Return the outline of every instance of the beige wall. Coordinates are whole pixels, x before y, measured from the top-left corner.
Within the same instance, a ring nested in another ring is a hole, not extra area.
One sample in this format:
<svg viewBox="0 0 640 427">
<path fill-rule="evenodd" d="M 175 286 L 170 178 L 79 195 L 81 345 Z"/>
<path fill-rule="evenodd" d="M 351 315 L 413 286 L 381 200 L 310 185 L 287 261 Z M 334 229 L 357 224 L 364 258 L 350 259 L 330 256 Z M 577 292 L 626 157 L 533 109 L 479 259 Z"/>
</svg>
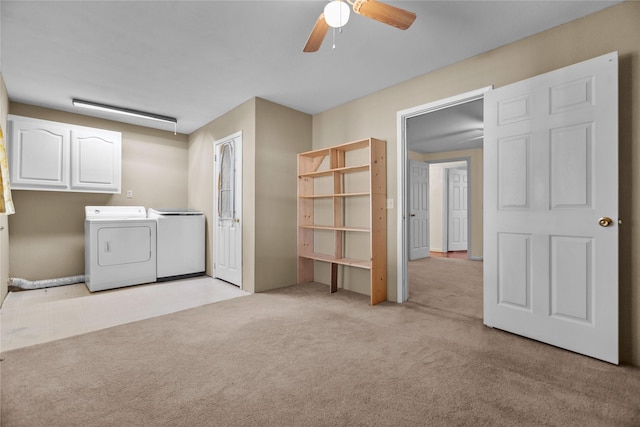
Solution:
<svg viewBox="0 0 640 427">
<path fill-rule="evenodd" d="M 498 87 L 614 51 L 619 51 L 620 159 L 620 216 L 624 221 L 620 235 L 620 347 L 622 360 L 640 365 L 640 268 L 638 248 L 640 241 L 640 198 L 633 196 L 632 188 L 640 186 L 640 122 L 637 118 L 640 107 L 640 11 L 640 2 L 626 2 L 583 18 L 400 84 L 319 114 L 313 116 L 313 149 L 319 148 L 371 136 L 387 140 L 388 178 L 387 195 L 397 201 L 396 117 L 398 111 L 492 85 Z M 388 293 L 390 299 L 396 300 L 397 209 L 388 211 Z"/>
<path fill-rule="evenodd" d="M 122 194 L 70 193 L 42 191 L 16 190 L 12 191 L 16 214 L 9 217 L 10 275 L 31 280 L 38 280 L 84 274 L 84 206 L 89 205 L 139 205 L 148 207 L 183 207 L 187 205 L 187 180 L 188 148 L 186 135 L 175 135 L 171 132 L 157 130 L 11 102 L 8 110 L 12 114 L 122 132 Z M 126 198 L 126 190 L 133 190 L 135 196 L 131 199 Z"/>
<path fill-rule="evenodd" d="M 242 192 L 243 256 L 242 281 L 243 289 L 249 292 L 260 292 L 275 288 L 294 284 L 296 280 L 296 153 L 311 149 L 311 116 L 258 98 L 253 98 L 206 125 L 189 136 L 189 206 L 204 211 L 207 217 L 207 274 L 213 274 L 212 264 L 214 231 L 211 226 L 213 215 L 213 142 L 239 131 L 243 131 L 242 152 Z"/>
<path fill-rule="evenodd" d="M 257 99 L 256 106 L 256 187 L 256 214 L 255 218 L 256 232 L 256 291 L 259 292 L 296 283 L 297 279 L 297 160 L 296 153 L 311 150 L 311 116 L 262 99 Z"/>
<path fill-rule="evenodd" d="M 7 282 L 9 275 L 9 242 L 8 238 L 9 234 L 8 225 L 8 217 L 5 215 L 0 215 L 0 306 L 1 306 L 7 294 L 8 288 Z M 3 143 L 6 144 L 7 128 L 7 117 L 9 105 L 9 101 L 6 87 L 2 76 L 0 73 L 0 127 L 4 136 Z"/>
<path fill-rule="evenodd" d="M 213 275 L 212 265 L 214 230 L 212 226 L 214 189 L 213 184 L 213 143 L 239 131 L 243 132 L 242 145 L 243 154 L 242 165 L 243 172 L 242 177 L 242 243 L 243 269 L 242 273 L 243 287 L 247 292 L 255 292 L 254 272 L 255 258 L 255 184 L 255 118 L 255 108 L 256 100 L 253 98 L 209 123 L 193 133 L 189 137 L 188 190 L 188 201 L 189 207 L 203 211 L 206 216 L 206 274 Z"/>
</svg>

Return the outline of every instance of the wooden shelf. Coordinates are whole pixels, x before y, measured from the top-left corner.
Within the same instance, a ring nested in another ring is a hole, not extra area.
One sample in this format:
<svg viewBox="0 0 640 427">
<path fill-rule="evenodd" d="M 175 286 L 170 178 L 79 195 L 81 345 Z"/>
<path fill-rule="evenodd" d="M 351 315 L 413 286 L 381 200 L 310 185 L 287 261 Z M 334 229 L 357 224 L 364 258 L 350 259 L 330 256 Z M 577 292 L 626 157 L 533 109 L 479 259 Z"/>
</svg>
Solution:
<svg viewBox="0 0 640 427">
<path fill-rule="evenodd" d="M 329 255 L 313 253 L 314 254 L 300 254 L 299 257 L 320 261 L 360 268 L 365 269 L 371 269 L 371 261 L 362 260 L 358 259 L 346 258 L 337 258 Z"/>
<path fill-rule="evenodd" d="M 370 229 L 365 227 L 354 227 L 342 226 L 338 227 L 334 226 L 314 225 L 299 225 L 300 228 L 321 230 L 338 231 L 361 232 L 370 233 Z"/>
<path fill-rule="evenodd" d="M 370 139 L 365 139 L 351 142 L 326 148 L 311 151 L 300 154 L 306 157 L 315 158 L 324 157 L 329 155 L 333 152 L 337 151 L 341 151 L 343 152 L 356 150 L 369 147 L 370 141 L 374 138 L 368 138 Z"/>
<path fill-rule="evenodd" d="M 316 177 L 329 176 L 335 173 L 353 173 L 363 171 L 369 171 L 369 165 L 354 166 L 330 169 L 319 171 L 303 173 L 298 176 L 300 177 Z"/>
<path fill-rule="evenodd" d="M 352 267 L 370 270 L 370 302 L 373 306 L 387 299 L 386 184 L 386 142 L 377 139 L 370 138 L 298 154 L 298 284 L 314 281 L 315 261 L 330 263 L 331 273 L 330 292 L 336 292 L 338 288 L 338 266 Z M 370 227 L 354 227 L 345 225 L 345 219 L 355 214 L 367 223 Z M 320 247 L 320 254 L 315 246 L 331 245 L 324 236 L 316 242 L 315 236 L 319 232 L 333 232 L 333 247 Z M 356 252 L 364 254 L 362 259 L 344 257 L 350 244 L 357 245 Z M 361 235 L 368 234 L 368 251 L 364 250 L 362 238 L 357 238 L 355 234 Z M 367 174 L 350 179 L 346 177 L 359 171 Z M 316 178 L 323 178 L 318 188 L 322 188 L 321 192 L 316 191 Z M 313 202 L 320 199 L 329 200 L 320 204 Z M 330 225 L 316 225 L 317 221 Z"/>
<path fill-rule="evenodd" d="M 299 198 L 306 199 L 318 199 L 322 198 L 345 197 L 366 196 L 370 196 L 371 193 L 367 192 L 360 192 L 354 193 L 356 192 L 352 193 L 345 193 L 323 194 L 316 194 L 304 195 L 300 195 Z"/>
</svg>

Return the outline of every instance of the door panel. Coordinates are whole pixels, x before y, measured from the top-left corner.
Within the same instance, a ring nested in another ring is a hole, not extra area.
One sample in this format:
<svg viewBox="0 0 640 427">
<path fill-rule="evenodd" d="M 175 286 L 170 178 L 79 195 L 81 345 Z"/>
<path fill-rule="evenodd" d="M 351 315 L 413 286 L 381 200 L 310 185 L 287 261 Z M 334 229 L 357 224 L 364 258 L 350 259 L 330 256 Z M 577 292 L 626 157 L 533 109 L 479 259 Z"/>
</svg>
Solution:
<svg viewBox="0 0 640 427">
<path fill-rule="evenodd" d="M 498 244 L 499 248 L 498 257 L 498 276 L 500 280 L 498 284 L 498 304 L 509 306 L 520 309 L 531 310 L 530 283 L 528 271 L 530 255 L 531 251 L 530 246 L 531 239 L 530 235 L 524 234 L 502 233 L 498 237 Z"/>
<path fill-rule="evenodd" d="M 593 239 L 563 236 L 551 236 L 551 279 L 550 284 L 551 316 L 591 323 L 592 315 L 590 307 L 591 303 L 591 290 L 593 277 L 590 268 L 595 262 L 592 257 Z"/>
<path fill-rule="evenodd" d="M 551 205 L 552 209 L 572 207 L 590 208 L 591 204 L 592 187 L 591 182 L 591 139 L 593 123 L 586 123 L 562 128 L 552 129 L 550 135 L 551 188 Z"/>
<path fill-rule="evenodd" d="M 484 322 L 488 325 L 614 363 L 618 362 L 618 150 L 617 53 L 613 53 L 488 92 L 485 97 L 485 115 L 484 168 L 485 172 L 484 227 Z M 601 217 L 614 218 L 609 226 L 598 225 Z"/>
<path fill-rule="evenodd" d="M 499 208 L 503 210 L 507 209 L 528 208 L 530 203 L 529 185 L 530 143 L 530 137 L 527 135 L 511 138 L 504 138 L 497 142 L 498 184 L 499 192 L 498 196 L 499 200 Z"/>
</svg>

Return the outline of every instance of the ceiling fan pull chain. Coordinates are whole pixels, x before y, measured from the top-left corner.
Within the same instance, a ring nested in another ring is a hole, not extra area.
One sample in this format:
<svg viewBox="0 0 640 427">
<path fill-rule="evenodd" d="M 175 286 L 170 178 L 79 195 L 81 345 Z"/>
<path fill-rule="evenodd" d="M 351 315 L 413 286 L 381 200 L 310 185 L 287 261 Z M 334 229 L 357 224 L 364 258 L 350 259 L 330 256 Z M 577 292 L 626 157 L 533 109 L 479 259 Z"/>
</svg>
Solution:
<svg viewBox="0 0 640 427">
<path fill-rule="evenodd" d="M 335 49 L 336 45 L 335 46 L 336 33 L 336 29 L 337 28 L 333 27 L 333 40 L 332 49 Z M 341 26 L 338 30 L 341 35 L 342 33 L 342 29 Z"/>
</svg>

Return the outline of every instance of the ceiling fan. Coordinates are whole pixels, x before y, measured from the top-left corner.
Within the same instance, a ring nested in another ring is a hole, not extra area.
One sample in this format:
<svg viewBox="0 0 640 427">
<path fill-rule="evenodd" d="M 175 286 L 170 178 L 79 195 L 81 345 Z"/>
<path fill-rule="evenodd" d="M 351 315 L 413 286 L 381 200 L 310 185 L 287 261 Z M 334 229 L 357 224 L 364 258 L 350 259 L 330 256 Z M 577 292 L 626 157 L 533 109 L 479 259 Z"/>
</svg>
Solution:
<svg viewBox="0 0 640 427">
<path fill-rule="evenodd" d="M 416 14 L 375 0 L 332 0 L 326 6 L 323 13 L 321 13 L 313 28 L 304 48 L 302 52 L 314 52 L 319 49 L 324 39 L 329 27 L 339 28 L 346 24 L 349 18 L 350 10 L 347 3 L 351 5 L 355 13 L 395 27 L 404 30 L 410 27 L 416 18 Z"/>
</svg>

